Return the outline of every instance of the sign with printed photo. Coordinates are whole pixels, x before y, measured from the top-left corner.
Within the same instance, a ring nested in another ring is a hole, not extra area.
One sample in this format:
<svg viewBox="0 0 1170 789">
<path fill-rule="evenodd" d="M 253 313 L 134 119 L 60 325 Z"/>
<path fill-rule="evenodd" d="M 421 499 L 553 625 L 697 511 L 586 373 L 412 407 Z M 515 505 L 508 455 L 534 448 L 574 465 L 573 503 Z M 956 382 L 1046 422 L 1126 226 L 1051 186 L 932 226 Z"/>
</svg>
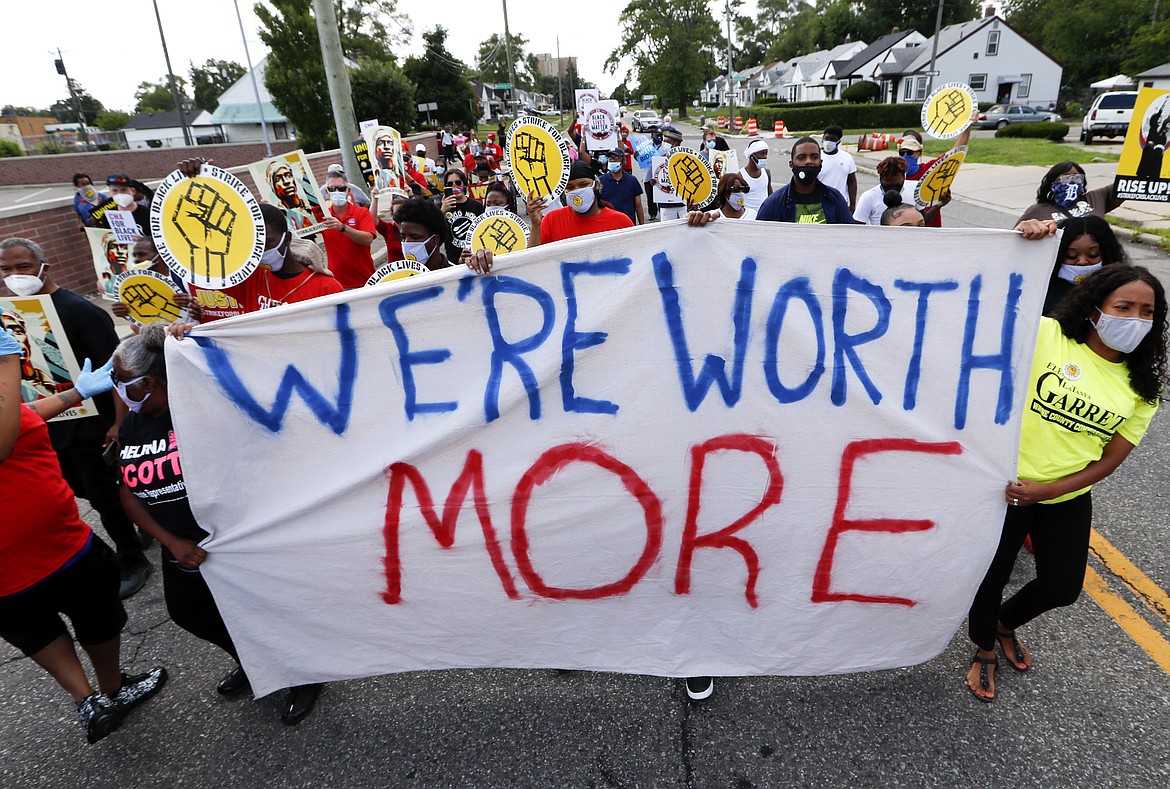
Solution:
<svg viewBox="0 0 1170 789">
<path fill-rule="evenodd" d="M 257 186 L 259 197 L 282 210 L 288 223 L 289 228 L 299 239 L 318 233 L 324 229 L 325 216 L 320 187 L 302 150 L 298 150 L 250 164 L 248 169 Z"/>
<path fill-rule="evenodd" d="M 95 272 L 98 290 L 103 299 L 112 301 L 117 300 L 115 282 L 116 278 L 128 269 L 132 252 L 132 246 L 118 241 L 113 231 L 103 228 L 86 228 L 86 234 Z"/>
<path fill-rule="evenodd" d="M 482 249 L 490 250 L 495 256 L 526 249 L 529 229 L 526 222 L 517 215 L 507 210 L 490 210 L 478 217 L 471 228 L 471 251 L 476 252 Z"/>
<path fill-rule="evenodd" d="M 698 208 L 702 208 L 714 199 L 716 190 L 715 176 L 710 166 L 695 151 L 685 148 L 676 148 L 668 158 L 667 171 L 673 191 L 681 201 Z"/>
<path fill-rule="evenodd" d="M 423 263 L 412 258 L 409 258 L 388 263 L 377 269 L 365 283 L 365 287 L 370 287 L 426 273 L 428 270 Z"/>
<path fill-rule="evenodd" d="M 397 130 L 388 126 L 377 126 L 364 131 L 363 136 L 367 146 L 374 178 L 373 188 L 377 190 L 380 196 L 400 195 L 410 197 L 411 193 L 406 185 L 405 165 L 403 160 L 402 141 L 401 136 Z"/>
<path fill-rule="evenodd" d="M 618 103 L 614 101 L 600 101 L 590 104 L 585 114 L 585 120 L 582 125 L 582 129 L 586 142 L 587 151 L 608 151 L 616 149 L 619 145 L 618 128 Z"/>
<path fill-rule="evenodd" d="M 533 116 L 520 116 L 507 130 L 505 145 L 505 170 L 510 171 L 518 195 L 526 197 L 533 194 L 554 199 L 561 195 L 569 180 L 570 160 L 566 144 L 557 129 L 543 119 Z"/>
<path fill-rule="evenodd" d="M 21 355 L 21 400 L 26 403 L 55 395 L 73 388 L 73 383 L 80 371 L 80 367 L 66 338 L 61 321 L 49 295 L 23 297 L 0 297 L 0 331 L 8 330 L 23 348 Z M 64 421 L 92 416 L 98 413 L 92 400 L 86 399 L 77 406 L 62 413 L 50 421 Z"/>
<path fill-rule="evenodd" d="M 724 174 L 735 173 L 740 169 L 738 162 L 738 156 L 736 151 L 732 150 L 725 151 L 710 151 L 710 164 L 717 183 Z"/>
<path fill-rule="evenodd" d="M 210 164 L 204 164 L 198 177 L 188 178 L 176 169 L 157 187 L 151 209 L 151 233 L 158 251 L 168 268 L 187 282 L 203 288 L 220 289 L 240 284 L 248 278 L 259 265 L 265 243 L 265 227 L 259 204 L 243 182 L 227 171 Z"/>
<path fill-rule="evenodd" d="M 1170 157 L 1166 153 L 1170 131 L 1170 91 L 1143 87 L 1139 92 L 1125 140 L 1114 183 L 1114 198 L 1124 200 L 1170 202 Z"/>
<path fill-rule="evenodd" d="M 914 193 L 914 200 L 920 208 L 930 208 L 941 204 L 951 188 L 953 182 L 965 158 L 967 150 L 967 146 L 959 146 L 950 150 L 934 163 L 917 183 Z"/>
<path fill-rule="evenodd" d="M 971 88 L 964 83 L 955 82 L 945 84 L 934 90 L 923 104 L 921 111 L 921 125 L 927 134 L 938 139 L 954 139 L 973 123 L 972 116 L 973 110 L 978 107 L 978 100 Z"/>
<path fill-rule="evenodd" d="M 137 326 L 141 327 L 160 322 L 171 323 L 182 318 L 183 310 L 178 305 L 175 298 L 178 292 L 171 278 L 147 269 L 137 269 L 124 272 L 116 279 L 117 298 L 130 310 L 127 319 Z"/>
</svg>

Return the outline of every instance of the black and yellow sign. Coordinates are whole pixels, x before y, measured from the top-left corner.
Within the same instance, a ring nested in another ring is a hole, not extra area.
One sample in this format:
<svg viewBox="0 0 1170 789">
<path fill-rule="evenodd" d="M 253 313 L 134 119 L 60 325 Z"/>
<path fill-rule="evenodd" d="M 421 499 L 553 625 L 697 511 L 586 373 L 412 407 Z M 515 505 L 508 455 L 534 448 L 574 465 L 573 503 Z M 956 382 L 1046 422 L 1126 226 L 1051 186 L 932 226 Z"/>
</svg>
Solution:
<svg viewBox="0 0 1170 789">
<path fill-rule="evenodd" d="M 922 208 L 929 208 L 940 204 L 948 193 L 960 167 L 965 159 L 967 146 L 959 146 L 949 151 L 941 157 L 932 165 L 918 182 L 915 189 L 914 198 L 918 206 Z"/>
<path fill-rule="evenodd" d="M 161 322 L 169 323 L 178 320 L 182 314 L 182 310 L 174 300 L 178 292 L 170 278 L 146 269 L 127 271 L 119 275 L 115 283 L 118 300 L 125 304 L 129 312 L 128 319 L 139 327 Z"/>
<path fill-rule="evenodd" d="M 374 188 L 375 178 L 370 157 L 368 143 L 363 139 L 352 142 L 352 147 L 354 152 L 362 175 L 368 187 Z"/>
<path fill-rule="evenodd" d="M 470 230 L 472 253 L 484 249 L 490 250 L 495 256 L 526 249 L 529 226 L 517 215 L 508 210 L 486 212 L 477 217 Z"/>
<path fill-rule="evenodd" d="M 569 179 L 570 161 L 567 147 L 559 132 L 551 125 L 542 119 L 534 116 L 521 116 L 511 124 L 506 134 L 505 155 L 505 169 L 510 171 L 519 195 L 526 197 L 534 194 L 540 197 L 557 198 L 564 191 Z"/>
<path fill-rule="evenodd" d="M 677 148 L 670 154 L 667 164 L 667 170 L 673 191 L 682 201 L 695 208 L 702 208 L 714 199 L 716 191 L 715 175 L 709 165 L 695 151 L 685 148 Z"/>
<path fill-rule="evenodd" d="M 159 253 L 169 268 L 184 280 L 202 288 L 219 289 L 240 284 L 250 276 L 259 264 L 265 242 L 264 221 L 255 197 L 239 179 L 221 168 L 205 164 L 198 178 L 188 178 L 176 170 L 164 180 L 155 193 L 151 209 L 151 233 Z"/>
<path fill-rule="evenodd" d="M 972 124 L 972 112 L 978 105 L 977 97 L 969 86 L 963 83 L 955 82 L 945 84 L 934 90 L 923 104 L 921 111 L 921 124 L 926 134 L 939 139 L 954 139 Z"/>
<path fill-rule="evenodd" d="M 428 271 L 424 263 L 411 258 L 407 258 L 385 264 L 376 270 L 366 282 L 364 286 L 369 287 L 423 274 Z"/>
<path fill-rule="evenodd" d="M 1170 202 L 1170 156 L 1166 155 L 1170 137 L 1170 91 L 1152 88 L 1141 88 L 1135 103 L 1132 119 L 1128 128 L 1116 174 L 1114 186 L 1114 198 L 1124 200 Z"/>
</svg>

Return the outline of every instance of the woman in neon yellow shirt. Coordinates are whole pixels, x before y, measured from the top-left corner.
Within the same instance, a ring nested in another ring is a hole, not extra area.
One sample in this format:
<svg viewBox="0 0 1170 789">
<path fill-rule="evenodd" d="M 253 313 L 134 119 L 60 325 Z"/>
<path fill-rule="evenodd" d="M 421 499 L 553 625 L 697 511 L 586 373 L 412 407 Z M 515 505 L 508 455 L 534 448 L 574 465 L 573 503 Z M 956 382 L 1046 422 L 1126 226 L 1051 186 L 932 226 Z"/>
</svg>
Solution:
<svg viewBox="0 0 1170 789">
<path fill-rule="evenodd" d="M 1032 656 L 1016 637 L 1015 629 L 1053 608 L 1072 604 L 1080 594 L 1086 567 L 1092 512 L 1090 487 L 1116 470 L 1142 438 L 1156 409 L 1166 377 L 1167 307 L 1163 285 L 1144 267 L 1117 265 L 1098 270 L 1072 289 L 1050 317 L 1041 319 L 1022 422 L 1017 482 L 1008 483 L 1005 493 L 1008 508 L 998 549 L 969 611 L 969 636 L 978 648 L 966 677 L 968 688 L 982 702 L 995 700 L 998 640 L 1011 667 L 1024 672 L 1032 666 Z M 1036 560 L 1037 576 L 1006 602 L 1001 599 L 1021 544 L 1030 532 Z"/>
</svg>

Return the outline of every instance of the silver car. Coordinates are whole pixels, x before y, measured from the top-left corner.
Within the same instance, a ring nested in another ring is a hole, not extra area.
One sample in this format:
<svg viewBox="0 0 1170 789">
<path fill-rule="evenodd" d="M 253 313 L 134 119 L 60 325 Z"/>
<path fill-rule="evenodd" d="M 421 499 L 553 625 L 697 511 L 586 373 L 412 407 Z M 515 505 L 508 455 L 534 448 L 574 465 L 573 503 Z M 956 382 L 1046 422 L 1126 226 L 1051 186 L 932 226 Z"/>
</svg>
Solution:
<svg viewBox="0 0 1170 789">
<path fill-rule="evenodd" d="M 643 109 L 634 111 L 630 124 L 633 131 L 643 132 L 652 130 L 659 127 L 662 122 L 656 111 Z"/>
<path fill-rule="evenodd" d="M 1026 105 L 1006 104 L 997 104 L 988 109 L 985 113 L 980 113 L 976 126 L 981 129 L 998 129 L 1014 123 L 1059 122 L 1063 119 L 1055 112 L 1040 111 Z"/>
</svg>

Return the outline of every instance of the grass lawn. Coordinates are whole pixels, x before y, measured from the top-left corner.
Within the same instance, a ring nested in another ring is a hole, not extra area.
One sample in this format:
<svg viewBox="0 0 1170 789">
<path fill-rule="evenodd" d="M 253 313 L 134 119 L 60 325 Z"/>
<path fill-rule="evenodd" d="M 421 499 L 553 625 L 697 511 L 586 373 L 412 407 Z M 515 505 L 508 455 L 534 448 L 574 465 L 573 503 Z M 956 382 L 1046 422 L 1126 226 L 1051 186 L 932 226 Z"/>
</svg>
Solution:
<svg viewBox="0 0 1170 789">
<path fill-rule="evenodd" d="M 1162 228 L 1152 228 L 1144 227 L 1141 223 L 1129 220 L 1107 215 L 1106 220 L 1112 225 L 1160 237 L 1160 245 L 1165 251 L 1170 252 L 1170 229 Z"/>
<path fill-rule="evenodd" d="M 1018 166 L 1029 165 L 1050 166 L 1062 161 L 1073 161 L 1083 165 L 1095 160 L 1113 162 L 1119 161 L 1119 155 L 1087 150 L 1071 145 L 1061 144 L 1039 139 L 1009 138 L 972 138 L 969 143 L 967 162 Z M 930 157 L 939 156 L 951 148 L 953 143 L 949 141 L 928 139 L 924 143 L 924 153 Z"/>
</svg>

